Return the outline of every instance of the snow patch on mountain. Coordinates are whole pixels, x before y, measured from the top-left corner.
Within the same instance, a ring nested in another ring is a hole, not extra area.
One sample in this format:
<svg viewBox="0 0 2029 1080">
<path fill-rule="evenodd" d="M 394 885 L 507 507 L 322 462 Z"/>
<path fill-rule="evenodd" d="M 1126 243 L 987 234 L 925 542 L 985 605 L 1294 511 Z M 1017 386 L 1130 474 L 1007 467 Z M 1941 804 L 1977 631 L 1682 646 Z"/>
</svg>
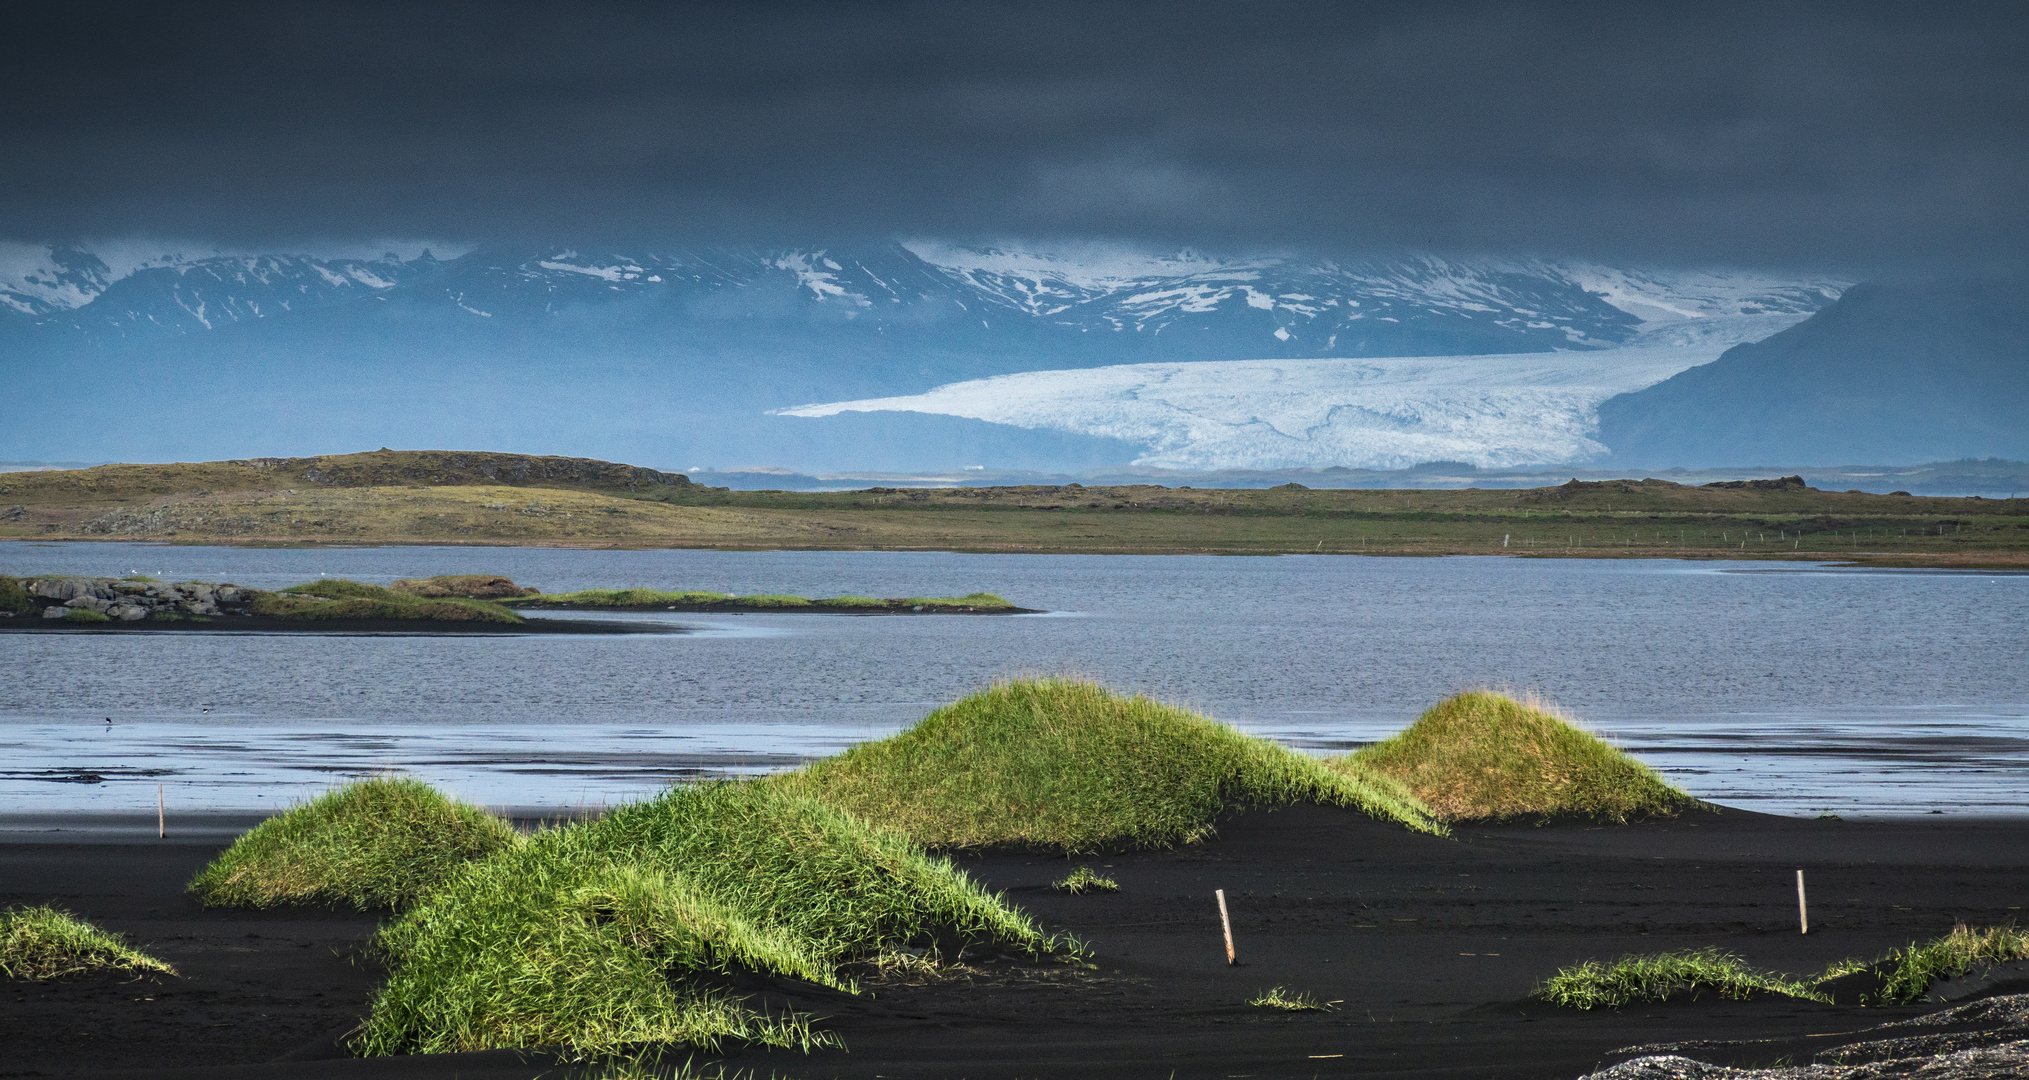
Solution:
<svg viewBox="0 0 2029 1080">
<path fill-rule="evenodd" d="M 1253 360 L 1121 365 L 1091 369 L 1032 372 L 950 384 L 919 395 L 812 405 L 778 411 L 779 415 L 816 418 L 847 412 L 911 411 L 1128 440 L 1148 447 L 1135 465 L 1186 470 L 1347 467 L 1393 469 L 1436 460 L 1464 461 L 1485 469 L 1576 462 L 1605 455 L 1609 449 L 1596 441 L 1598 405 L 1610 397 L 1654 384 L 1691 366 L 1715 359 L 1720 349 L 1709 345 L 1474 356 L 1322 360 Z"/>
<path fill-rule="evenodd" d="M 22 313 L 37 316 L 74 309 L 90 302 L 110 284 L 111 276 L 105 264 L 89 252 L 67 246 L 0 242 L 0 304 Z"/>
</svg>

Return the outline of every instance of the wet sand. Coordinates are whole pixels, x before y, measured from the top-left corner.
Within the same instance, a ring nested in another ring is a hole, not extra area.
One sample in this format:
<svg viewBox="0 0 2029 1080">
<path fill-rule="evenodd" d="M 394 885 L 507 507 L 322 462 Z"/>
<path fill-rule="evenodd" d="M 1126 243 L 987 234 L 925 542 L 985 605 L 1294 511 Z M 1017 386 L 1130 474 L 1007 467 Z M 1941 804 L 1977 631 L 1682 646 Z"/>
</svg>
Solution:
<svg viewBox="0 0 2029 1080">
<path fill-rule="evenodd" d="M 753 984 L 766 1000 L 820 1013 L 849 1049 L 808 1054 L 746 1050 L 724 1059 L 735 1069 L 797 1077 L 1572 1077 L 1635 1055 L 1637 1046 L 1700 1040 L 1763 1040 L 1687 1051 L 1716 1064 L 1765 1064 L 1856 1040 L 1854 1031 L 1939 1009 L 1938 1005 L 1867 1009 L 1782 1000 L 1710 1001 L 1581 1013 L 1526 1002 L 1529 987 L 1559 966 L 1586 958 L 1707 945 L 1733 950 L 1755 965 L 1805 973 L 1845 955 L 1868 956 L 1969 923 L 2019 920 L 2029 897 L 2029 820 L 1818 821 L 1733 812 L 1617 828 L 1507 826 L 1463 829 L 1454 841 L 1418 836 L 1341 811 L 1302 807 L 1232 819 L 1213 842 L 1171 851 L 1076 859 L 1005 855 L 960 859 L 962 867 L 1041 919 L 1090 943 L 1092 967 L 985 960 L 933 984 L 883 984 L 861 999 Z M 553 1064 L 541 1054 L 509 1052 L 367 1060 L 338 1058 L 334 1043 L 356 1022 L 381 974 L 361 951 L 379 916 L 323 911 L 207 912 L 182 894 L 182 884 L 251 819 L 218 818 L 164 841 L 119 830 L 16 832 L 0 845 L 0 905 L 56 902 L 142 943 L 181 969 L 181 978 L 0 984 L 0 1076 L 95 1074 L 162 1077 L 531 1077 Z M 1332 1013 L 1275 1013 L 1244 1002 L 1276 984 L 1340 1002 Z M 1120 881 L 1120 893 L 1068 897 L 1045 886 L 1081 863 Z M 1240 965 L 1226 966 L 1213 889 L 1228 893 Z M 1813 933 L 1798 934 L 1793 871 L 1807 871 Z"/>
</svg>

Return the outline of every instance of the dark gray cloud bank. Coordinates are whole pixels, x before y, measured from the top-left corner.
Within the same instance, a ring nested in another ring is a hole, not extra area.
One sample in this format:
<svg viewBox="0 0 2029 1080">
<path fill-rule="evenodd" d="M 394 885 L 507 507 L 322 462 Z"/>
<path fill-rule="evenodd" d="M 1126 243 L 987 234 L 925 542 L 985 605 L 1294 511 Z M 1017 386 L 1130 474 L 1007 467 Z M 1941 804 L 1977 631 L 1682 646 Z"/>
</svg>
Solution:
<svg viewBox="0 0 2029 1080">
<path fill-rule="evenodd" d="M 1861 272 L 2009 263 L 2029 246 L 2029 4 L 1097 4 L 637 5 L 181 4 L 16 6 L 0 44 L 0 236 L 26 240 L 142 234 L 241 243 L 390 236 L 743 240 L 892 235 L 1102 237 L 1214 247 L 1411 248 L 1850 268 Z"/>
</svg>

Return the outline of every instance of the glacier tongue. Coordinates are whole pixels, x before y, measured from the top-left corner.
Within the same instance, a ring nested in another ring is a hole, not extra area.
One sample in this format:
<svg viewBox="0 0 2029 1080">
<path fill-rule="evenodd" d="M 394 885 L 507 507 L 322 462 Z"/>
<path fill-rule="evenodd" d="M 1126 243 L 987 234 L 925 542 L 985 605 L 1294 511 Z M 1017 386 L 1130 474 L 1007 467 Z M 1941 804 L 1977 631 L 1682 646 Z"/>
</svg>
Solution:
<svg viewBox="0 0 2029 1080">
<path fill-rule="evenodd" d="M 1656 347 L 1478 356 L 1152 363 L 1023 373 L 949 384 L 917 395 L 811 405 L 777 411 L 781 415 L 817 418 L 847 412 L 914 411 L 1128 440 L 1148 447 L 1135 465 L 1186 470 L 1348 467 L 1388 469 L 1441 460 L 1463 461 L 1485 469 L 1574 462 L 1603 455 L 1608 449 L 1597 441 L 1597 406 L 1609 397 L 1651 385 L 1691 366 L 1714 360 L 1732 341 Z"/>
</svg>

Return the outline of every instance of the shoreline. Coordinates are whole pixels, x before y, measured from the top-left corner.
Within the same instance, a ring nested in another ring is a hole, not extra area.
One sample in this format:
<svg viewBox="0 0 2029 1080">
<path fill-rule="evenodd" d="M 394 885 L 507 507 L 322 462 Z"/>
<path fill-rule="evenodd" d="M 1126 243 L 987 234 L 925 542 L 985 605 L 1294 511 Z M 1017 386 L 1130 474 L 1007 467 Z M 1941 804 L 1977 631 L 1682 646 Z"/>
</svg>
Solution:
<svg viewBox="0 0 2029 1080">
<path fill-rule="evenodd" d="M 515 624 L 470 620 L 388 619 L 332 619 L 310 620 L 263 616 L 222 615 L 204 623 L 191 619 L 162 622 L 152 620 L 78 623 L 35 616 L 0 619 L 0 633 L 97 634 L 287 634 L 345 636 L 479 636 L 679 634 L 691 633 L 690 629 L 665 623 L 537 618 Z"/>
<path fill-rule="evenodd" d="M 791 543 L 633 543 L 602 541 L 518 541 L 513 538 L 461 539 L 398 537 L 367 541 L 355 539 L 257 539 L 209 537 L 187 539 L 140 536 L 0 535 L 0 544 L 43 545 L 68 544 L 127 544 L 169 547 L 215 547 L 260 550 L 336 550 L 416 547 L 549 549 L 580 551 L 877 552 L 995 555 L 1250 556 L 1316 555 L 1384 558 L 1488 557 L 1521 559 L 1634 560 L 1694 562 L 1792 562 L 1837 568 L 1945 570 L 2029 574 L 2029 551 L 1998 549 L 1948 552 L 1833 551 L 1785 552 L 1686 550 L 1676 552 L 1604 547 L 1553 551 L 1486 549 L 1464 545 L 1403 546 L 1391 548 L 1330 549 L 1185 545 L 1081 546 L 1013 543 L 985 544 L 942 544 L 802 545 Z M 1038 613 L 1026 610 L 977 612 L 981 614 Z"/>
<path fill-rule="evenodd" d="M 1944 932 L 1958 918 L 1982 926 L 2018 916 L 2029 858 L 2029 819 L 1877 822 L 1796 820 L 1731 810 L 1626 826 L 1464 825 L 1451 840 L 1418 835 L 1341 810 L 1299 806 L 1228 817 L 1213 840 L 1175 849 L 1074 859 L 1013 853 L 958 856 L 958 867 L 1044 922 L 1090 944 L 1089 966 L 977 959 L 936 979 L 887 977 L 858 998 L 761 980 L 746 988 L 773 1006 L 816 1012 L 848 1047 L 808 1054 L 747 1048 L 714 1055 L 676 1049 L 667 1060 L 810 1078 L 1175 1075 L 1179 1080 L 1332 1076 L 1566 1080 L 1664 1046 L 1715 1065 L 1762 1065 L 1868 1039 L 1874 1025 L 1935 1012 L 1945 1004 L 1868 1008 L 1777 999 L 1681 1002 L 1578 1013 L 1527 1000 L 1529 987 L 1558 968 L 1591 957 L 1717 945 L 1761 967 L 1804 972 L 1842 955 L 1869 956 Z M 223 830 L 158 839 L 0 837 L 0 905 L 55 901 L 176 963 L 183 976 L 136 982 L 124 976 L 13 984 L 0 1000 L 0 1037 L 25 1075 L 112 1074 L 133 1077 L 429 1077 L 514 1080 L 566 1071 L 540 1050 L 349 1059 L 337 1047 L 382 979 L 364 944 L 384 915 L 312 908 L 204 910 L 182 892 L 184 882 L 230 840 Z M 1331 1012 L 1285 1013 L 1247 1006 L 1247 998 L 1276 984 L 1337 1003 Z M 1075 862 L 1119 880 L 1120 893 L 1071 896 L 1047 888 Z M 1227 892 L 1240 963 L 1226 965 L 1212 889 Z M 1810 875 L 1811 934 L 1797 933 L 1793 872 Z"/>
</svg>

